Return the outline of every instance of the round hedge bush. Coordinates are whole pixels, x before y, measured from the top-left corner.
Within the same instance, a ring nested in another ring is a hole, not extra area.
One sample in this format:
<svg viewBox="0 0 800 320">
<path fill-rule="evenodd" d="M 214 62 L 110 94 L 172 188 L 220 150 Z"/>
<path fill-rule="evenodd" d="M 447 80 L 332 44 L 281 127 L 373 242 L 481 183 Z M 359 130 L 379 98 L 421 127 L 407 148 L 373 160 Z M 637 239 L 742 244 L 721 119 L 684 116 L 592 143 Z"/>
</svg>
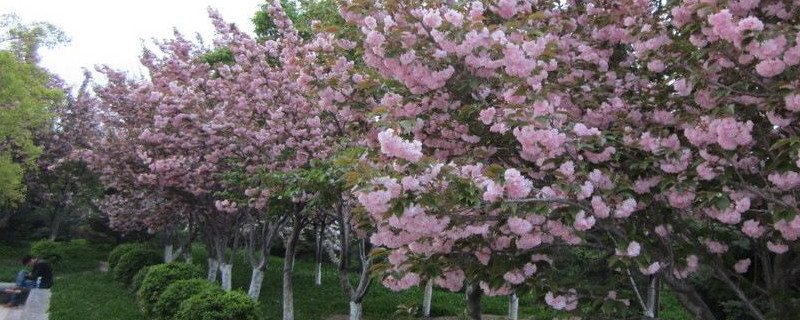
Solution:
<svg viewBox="0 0 800 320">
<path fill-rule="evenodd" d="M 182 302 L 196 295 L 206 291 L 213 290 L 222 291 L 218 285 L 210 283 L 204 279 L 190 279 L 188 280 L 179 280 L 169 285 L 162 293 L 153 307 L 153 315 L 158 319 L 170 320 L 175 316 Z"/>
<path fill-rule="evenodd" d="M 209 290 L 193 296 L 181 304 L 177 313 L 173 319 L 176 320 L 258 320 L 256 304 L 249 296 L 239 291 L 232 291 L 226 292 L 215 290 Z"/>
<path fill-rule="evenodd" d="M 64 243 L 47 240 L 41 240 L 35 242 L 31 244 L 30 252 L 34 257 L 41 258 L 48 261 L 53 263 L 57 263 L 61 261 L 64 256 L 66 251 L 66 247 Z"/>
<path fill-rule="evenodd" d="M 124 243 L 117 246 L 111 250 L 108 256 L 108 264 L 110 269 L 113 270 L 117 265 L 122 256 L 133 250 L 146 250 L 147 248 L 144 244 L 140 243 Z"/>
<path fill-rule="evenodd" d="M 134 275 L 134 276 L 131 281 L 131 282 L 130 286 L 131 290 L 134 294 L 137 293 L 148 271 L 151 266 L 146 266 L 142 268 Z"/>
<path fill-rule="evenodd" d="M 184 263 L 176 263 L 172 263 L 155 265 L 150 267 L 137 293 L 138 302 L 141 309 L 146 315 L 154 315 L 154 307 L 163 291 L 171 284 L 179 280 L 184 280 L 202 278 L 203 274 L 201 269 L 195 265 Z"/>
<path fill-rule="evenodd" d="M 141 268 L 161 263 L 162 259 L 161 255 L 153 251 L 140 249 L 135 249 L 123 255 L 117 264 L 114 269 L 114 279 L 128 285 L 130 284 L 132 279 Z"/>
</svg>

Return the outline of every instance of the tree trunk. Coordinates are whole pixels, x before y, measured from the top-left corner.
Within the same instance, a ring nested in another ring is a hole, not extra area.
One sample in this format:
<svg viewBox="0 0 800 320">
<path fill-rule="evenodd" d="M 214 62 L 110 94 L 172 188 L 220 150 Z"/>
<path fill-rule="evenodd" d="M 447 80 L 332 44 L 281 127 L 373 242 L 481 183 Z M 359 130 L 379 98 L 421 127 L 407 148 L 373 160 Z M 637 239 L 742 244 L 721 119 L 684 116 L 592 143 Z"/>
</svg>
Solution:
<svg viewBox="0 0 800 320">
<path fill-rule="evenodd" d="M 432 290 L 433 280 L 429 279 L 426 283 L 425 287 L 424 292 L 422 307 L 422 313 L 423 317 L 430 317 L 431 304 L 432 296 Z"/>
<path fill-rule="evenodd" d="M 660 282 L 659 277 L 655 275 L 651 275 L 649 279 L 648 289 L 647 296 L 647 310 L 645 310 L 645 317 L 657 319 L 659 318 L 660 300 Z"/>
<path fill-rule="evenodd" d="M 232 270 L 233 264 L 221 263 L 219 267 L 221 274 L 221 287 L 226 291 L 231 291 L 232 289 Z"/>
<path fill-rule="evenodd" d="M 166 244 L 164 248 L 164 262 L 167 263 L 173 262 L 176 258 L 174 253 L 173 246 L 172 244 Z"/>
<path fill-rule="evenodd" d="M 322 272 L 321 274 L 322 256 L 323 249 L 322 247 L 324 226 L 319 226 L 321 227 L 316 228 L 315 247 L 315 276 L 314 283 L 317 287 L 322 285 Z"/>
<path fill-rule="evenodd" d="M 518 320 L 518 316 L 519 300 L 518 296 L 515 294 L 513 294 L 509 296 L 508 320 Z"/>
<path fill-rule="evenodd" d="M 261 289 L 263 284 L 264 274 L 264 270 L 257 268 L 253 268 L 252 272 L 250 285 L 248 290 L 248 294 L 252 299 L 257 301 L 260 295 Z"/>
<path fill-rule="evenodd" d="M 685 310 L 694 315 L 696 320 L 716 320 L 715 316 L 697 291 L 688 283 L 686 281 L 675 278 L 667 272 L 662 272 L 662 278 L 672 291 Z"/>
<path fill-rule="evenodd" d="M 296 249 L 296 244 L 301 230 L 298 223 L 295 223 L 292 231 L 290 237 L 287 242 L 284 261 L 283 272 L 283 320 L 294 320 L 293 305 L 293 284 L 292 280 L 293 275 L 294 257 Z"/>
<path fill-rule="evenodd" d="M 61 224 L 61 219 L 62 221 L 61 215 L 58 209 L 55 209 L 53 220 L 52 220 L 50 228 L 50 233 L 49 240 L 52 241 L 56 241 L 57 237 L 58 236 Z"/>
<path fill-rule="evenodd" d="M 349 320 L 361 320 L 362 318 L 362 304 L 359 302 L 350 301 L 350 307 Z"/>
<path fill-rule="evenodd" d="M 184 253 L 183 251 L 183 256 L 186 263 L 191 264 L 193 263 L 193 256 L 191 248 L 191 246 L 190 245 Z"/>
<path fill-rule="evenodd" d="M 217 280 L 217 274 L 219 270 L 220 265 L 218 260 L 214 258 L 210 257 L 208 259 L 208 271 L 207 280 L 210 282 L 216 282 Z"/>
<path fill-rule="evenodd" d="M 481 320 L 481 304 L 482 290 L 476 282 L 467 286 L 466 290 L 467 308 L 467 316 L 472 320 Z"/>
</svg>

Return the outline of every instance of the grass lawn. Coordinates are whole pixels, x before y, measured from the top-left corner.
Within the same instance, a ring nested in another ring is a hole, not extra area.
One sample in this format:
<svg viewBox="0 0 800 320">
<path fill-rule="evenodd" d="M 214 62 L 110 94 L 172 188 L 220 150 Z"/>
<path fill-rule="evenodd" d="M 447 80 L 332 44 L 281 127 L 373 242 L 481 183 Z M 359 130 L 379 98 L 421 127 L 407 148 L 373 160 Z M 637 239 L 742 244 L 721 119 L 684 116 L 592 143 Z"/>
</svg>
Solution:
<svg viewBox="0 0 800 320">
<path fill-rule="evenodd" d="M 106 252 L 93 249 L 87 249 L 66 258 L 63 262 L 54 266 L 56 279 L 51 300 L 50 320 L 145 320 L 144 316 L 138 311 L 134 295 L 129 289 L 114 281 L 112 275 L 97 272 L 98 262 L 106 258 Z M 301 259 L 296 261 L 294 278 L 295 296 L 295 315 L 297 320 L 326 320 L 330 315 L 347 314 L 349 309 L 348 302 L 339 285 L 335 267 L 329 264 L 323 266 L 323 287 L 313 286 L 313 262 Z M 398 312 L 398 306 L 417 306 L 421 305 L 422 289 L 416 288 L 400 292 L 393 292 L 374 282 L 363 304 L 364 317 L 369 320 L 388 319 L 413 319 Z M 263 319 L 273 320 L 281 318 L 282 258 L 272 257 L 266 273 L 259 305 Z M 435 289 L 431 312 L 433 316 L 459 316 L 465 308 L 464 294 Z M 28 247 L 8 247 L 0 245 L 0 249 L 8 260 L 0 260 L 0 281 L 9 281 L 20 268 L 17 257 L 27 253 Z M 553 317 L 552 310 L 545 308 L 543 302 L 520 297 L 520 318 L 549 319 Z M 662 319 L 691 319 L 680 307 L 675 299 L 665 290 L 662 307 Z M 250 277 L 250 268 L 241 255 L 234 266 L 233 282 L 235 289 L 246 290 Z M 483 297 L 482 304 L 484 313 L 502 315 L 507 311 L 507 297 Z M 199 246 L 194 249 L 194 261 L 205 268 L 205 250 Z"/>
</svg>

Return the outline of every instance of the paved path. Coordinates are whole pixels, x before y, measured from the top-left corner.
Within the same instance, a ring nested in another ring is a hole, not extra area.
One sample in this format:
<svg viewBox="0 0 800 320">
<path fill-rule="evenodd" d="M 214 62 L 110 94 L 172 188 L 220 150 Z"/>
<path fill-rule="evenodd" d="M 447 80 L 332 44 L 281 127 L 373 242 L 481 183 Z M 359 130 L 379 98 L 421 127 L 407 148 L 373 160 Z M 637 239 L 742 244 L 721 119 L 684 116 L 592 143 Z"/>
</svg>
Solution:
<svg viewBox="0 0 800 320">
<path fill-rule="evenodd" d="M 15 308 L 7 308 L 0 306 L 0 320 L 47 320 L 48 318 L 47 312 L 49 307 L 50 294 L 50 290 L 44 289 L 33 289 L 29 295 L 25 305 Z M 12 283 L 0 283 L 0 287 L 5 287 L 13 285 Z"/>
</svg>

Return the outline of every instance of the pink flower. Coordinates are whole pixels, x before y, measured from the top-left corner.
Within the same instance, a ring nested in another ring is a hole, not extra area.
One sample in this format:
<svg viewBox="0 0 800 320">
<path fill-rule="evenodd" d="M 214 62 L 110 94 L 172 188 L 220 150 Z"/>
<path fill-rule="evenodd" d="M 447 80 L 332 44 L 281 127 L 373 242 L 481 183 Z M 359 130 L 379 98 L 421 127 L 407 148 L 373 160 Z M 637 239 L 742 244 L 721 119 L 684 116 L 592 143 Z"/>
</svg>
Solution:
<svg viewBox="0 0 800 320">
<path fill-rule="evenodd" d="M 594 217 L 591 216 L 587 217 L 585 211 L 581 210 L 576 216 L 573 225 L 574 228 L 579 231 L 584 231 L 592 228 L 596 222 Z"/>
<path fill-rule="evenodd" d="M 545 297 L 546 304 L 557 310 L 562 310 L 566 308 L 567 300 L 566 302 L 566 297 L 561 295 L 557 296 L 554 296 L 553 292 L 548 292 Z"/>
<path fill-rule="evenodd" d="M 695 198 L 695 191 L 687 189 L 679 192 L 676 188 L 671 188 L 666 194 L 668 202 L 672 207 L 680 209 L 685 209 L 689 207 L 692 203 Z"/>
<path fill-rule="evenodd" d="M 614 215 L 617 218 L 626 218 L 630 216 L 636 210 L 637 202 L 635 199 L 630 198 L 623 201 L 615 210 Z"/>
<path fill-rule="evenodd" d="M 639 243 L 635 241 L 631 241 L 625 251 L 619 250 L 621 249 L 616 249 L 615 254 L 616 255 L 622 257 L 634 257 L 639 256 L 641 249 L 641 247 Z"/>
<path fill-rule="evenodd" d="M 795 188 L 800 185 L 800 173 L 793 171 L 790 171 L 782 173 L 772 173 L 768 175 L 768 180 L 777 187 L 782 190 L 787 191 L 791 190 Z"/>
<path fill-rule="evenodd" d="M 732 117 L 713 120 L 709 125 L 709 129 L 716 134 L 716 141 L 724 150 L 734 150 L 739 146 L 744 146 L 750 144 L 752 141 L 751 133 L 753 126 L 752 120 L 745 123 L 738 122 Z"/>
<path fill-rule="evenodd" d="M 422 151 L 421 153 L 422 146 L 420 141 L 408 142 L 395 134 L 393 129 L 388 129 L 378 134 L 378 138 L 381 148 L 381 152 L 389 156 L 404 159 L 413 162 L 418 162 L 422 156 Z"/>
<path fill-rule="evenodd" d="M 513 270 L 515 271 L 510 271 L 505 273 L 503 277 L 506 281 L 512 284 L 520 284 L 524 282 L 525 281 L 525 277 L 520 270 Z"/>
<path fill-rule="evenodd" d="M 442 23 L 442 18 L 438 11 L 433 10 L 429 10 L 424 16 L 422 22 L 427 26 L 434 29 L 438 28 Z"/>
<path fill-rule="evenodd" d="M 666 69 L 666 65 L 660 60 L 651 60 L 647 65 L 648 70 L 652 72 L 659 73 L 665 70 Z"/>
<path fill-rule="evenodd" d="M 493 107 L 489 107 L 491 108 L 484 109 L 480 111 L 479 116 L 479 120 L 486 125 L 490 125 L 493 121 L 493 119 L 496 113 L 496 109 Z"/>
<path fill-rule="evenodd" d="M 758 221 L 750 219 L 744 222 L 741 228 L 742 232 L 748 236 L 752 238 L 758 238 L 766 232 L 766 229 L 762 227 Z"/>
<path fill-rule="evenodd" d="M 735 271 L 740 274 L 742 274 L 746 273 L 749 268 L 751 264 L 751 259 L 747 258 L 748 259 L 739 260 L 734 266 Z"/>
<path fill-rule="evenodd" d="M 524 235 L 529 233 L 533 228 L 532 224 L 528 221 L 524 219 L 516 217 L 509 218 L 507 223 L 509 228 L 512 233 L 519 235 Z"/>
<path fill-rule="evenodd" d="M 673 86 L 675 90 L 679 96 L 687 96 L 691 93 L 692 89 L 692 85 L 689 83 L 687 83 L 686 79 L 677 79 L 673 84 Z"/>
<path fill-rule="evenodd" d="M 446 21 L 457 27 L 461 26 L 463 22 L 463 14 L 455 10 L 451 9 L 450 9 L 445 12 L 445 13 L 444 17 Z"/>
<path fill-rule="evenodd" d="M 737 28 L 740 31 L 762 31 L 764 26 L 762 22 L 758 18 L 750 16 L 739 21 Z"/>
<path fill-rule="evenodd" d="M 453 292 L 459 291 L 463 287 L 463 283 L 465 279 L 465 273 L 460 269 L 455 269 L 444 272 L 441 277 L 434 278 L 434 282 L 439 286 L 445 288 Z"/>
<path fill-rule="evenodd" d="M 639 268 L 640 272 L 645 275 L 652 275 L 659 271 L 661 267 L 659 262 L 654 262 L 646 268 Z"/>
<path fill-rule="evenodd" d="M 498 184 L 493 181 L 489 180 L 485 184 L 486 189 L 482 197 L 484 201 L 489 202 L 494 202 L 498 200 L 502 197 L 504 191 L 504 187 L 502 185 Z"/>
<path fill-rule="evenodd" d="M 659 236 L 663 238 L 667 238 L 672 232 L 672 226 L 668 224 L 666 225 L 659 225 L 654 228 L 654 232 Z"/>
<path fill-rule="evenodd" d="M 611 210 L 608 205 L 604 202 L 600 196 L 593 196 L 591 201 L 591 205 L 593 209 L 594 215 L 600 218 L 607 218 L 610 214 Z"/>
<path fill-rule="evenodd" d="M 601 135 L 601 132 L 596 128 L 589 128 L 585 125 L 582 123 L 577 123 L 573 128 L 573 133 L 574 133 L 578 136 L 582 137 L 587 136 L 597 136 Z"/>
<path fill-rule="evenodd" d="M 721 254 L 727 252 L 729 248 L 728 246 L 716 241 L 705 239 L 707 240 L 703 240 L 703 242 L 706 246 L 709 252 L 716 254 Z"/>
<path fill-rule="evenodd" d="M 767 243 L 767 248 L 771 251 L 777 254 L 782 254 L 788 251 L 789 247 L 785 244 L 774 244 L 774 243 L 770 241 L 768 242 Z"/>
<path fill-rule="evenodd" d="M 507 169 L 504 174 L 505 182 L 505 190 L 510 198 L 515 199 L 523 198 L 527 196 L 530 192 L 532 187 L 532 182 L 521 175 L 519 171 L 515 169 Z"/>
<path fill-rule="evenodd" d="M 800 94 L 789 94 L 791 95 L 787 95 L 784 99 L 786 109 L 793 112 L 800 112 Z"/>
<path fill-rule="evenodd" d="M 778 75 L 782 73 L 786 68 L 786 64 L 782 60 L 778 59 L 770 59 L 759 62 L 756 66 L 756 72 L 760 75 L 764 77 L 773 77 Z"/>
</svg>

